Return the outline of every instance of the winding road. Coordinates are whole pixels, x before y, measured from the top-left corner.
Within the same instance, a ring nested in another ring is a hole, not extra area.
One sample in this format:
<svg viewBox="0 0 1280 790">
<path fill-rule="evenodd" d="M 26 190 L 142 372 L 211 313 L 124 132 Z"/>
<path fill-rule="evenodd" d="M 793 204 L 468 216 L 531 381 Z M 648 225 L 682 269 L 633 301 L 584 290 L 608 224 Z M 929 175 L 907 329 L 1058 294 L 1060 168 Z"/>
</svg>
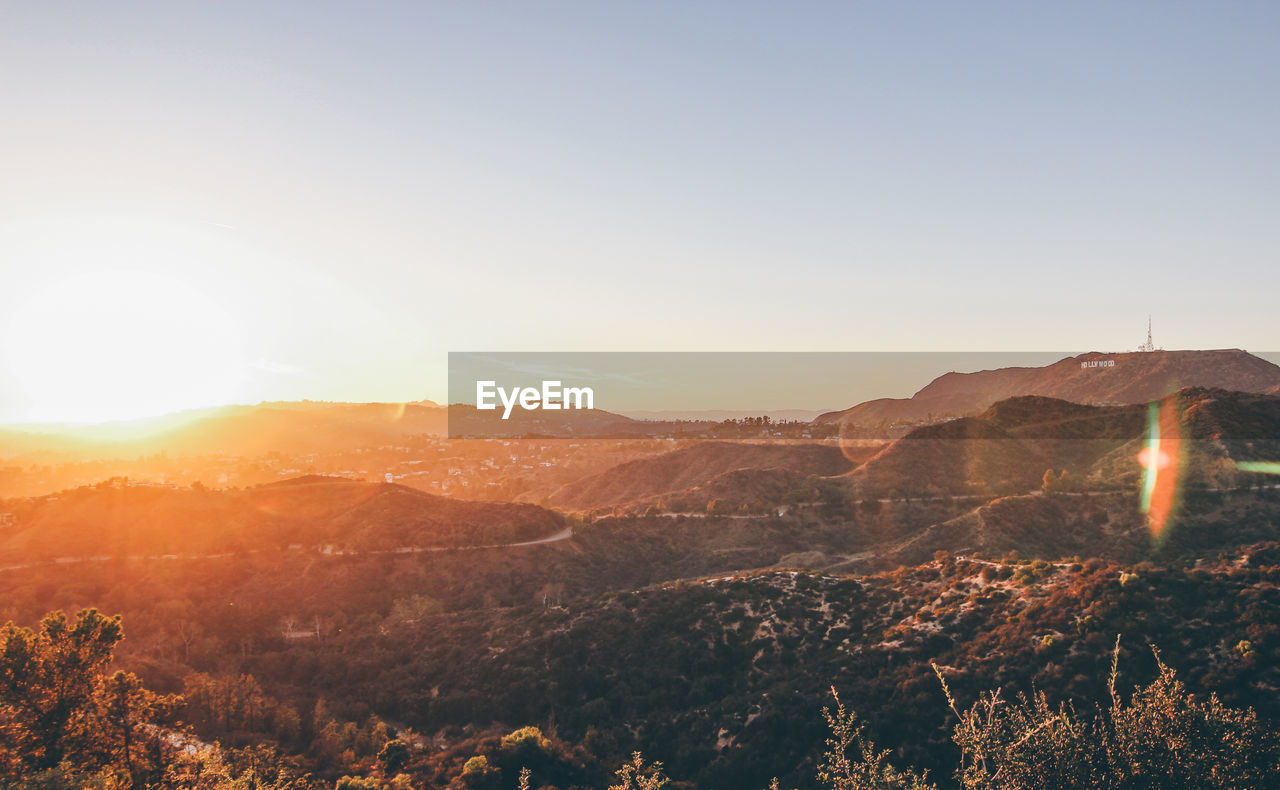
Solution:
<svg viewBox="0 0 1280 790">
<path fill-rule="evenodd" d="M 431 552 L 516 548 L 553 543 L 571 539 L 574 529 L 570 526 L 550 535 L 534 540 L 513 543 L 466 546 L 414 546 L 377 550 L 344 552 L 320 549 L 317 553 L 323 556 L 360 556 L 425 553 Z M 41 561 L 0 567 L 0 573 L 39 567 L 119 560 L 132 561 L 183 560 L 221 559 L 236 556 L 231 551 L 200 555 L 178 554 L 154 555 L 132 555 L 117 557 L 107 555 L 86 557 L 59 557 Z M 304 551 L 302 545 L 289 546 L 289 551 Z M 254 549 L 247 553 L 258 553 L 262 550 Z"/>
</svg>

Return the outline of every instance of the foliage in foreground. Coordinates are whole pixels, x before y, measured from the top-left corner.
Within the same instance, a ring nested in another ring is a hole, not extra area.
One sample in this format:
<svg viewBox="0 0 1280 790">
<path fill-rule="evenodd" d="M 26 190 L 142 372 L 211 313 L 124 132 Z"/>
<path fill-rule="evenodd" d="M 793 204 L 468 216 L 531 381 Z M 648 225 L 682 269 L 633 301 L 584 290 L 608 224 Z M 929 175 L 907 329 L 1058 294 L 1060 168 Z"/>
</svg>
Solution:
<svg viewBox="0 0 1280 790">
<path fill-rule="evenodd" d="M 1221 788 L 1273 787 L 1280 785 L 1280 737 L 1261 723 L 1252 709 L 1239 710 L 1222 704 L 1215 694 L 1203 700 L 1191 695 L 1154 649 L 1158 675 L 1151 684 L 1137 688 L 1126 702 L 1116 689 L 1118 639 L 1109 682 L 1110 706 L 1089 717 L 1081 715 L 1070 705 L 1050 706 L 1043 692 L 1007 705 L 996 691 L 985 694 L 960 716 L 953 738 L 964 754 L 958 776 L 964 788 L 1176 788 L 1180 787 Z M 955 703 L 943 679 L 943 688 L 954 711 Z"/>
<path fill-rule="evenodd" d="M 124 635 L 119 618 L 108 618 L 91 609 L 81 611 L 73 621 L 60 611 L 46 616 L 37 631 L 7 624 L 0 633 L 0 780 L 35 775 L 57 775 L 65 764 L 87 767 L 110 775 L 122 786 L 142 786 L 157 782 L 175 746 L 162 737 L 160 727 L 169 718 L 178 700 L 149 693 L 135 675 L 123 672 L 105 675 L 115 646 Z"/>
<path fill-rule="evenodd" d="M 47 616 L 37 631 L 8 624 L 0 633 L 0 788 L 58 790 L 64 788 L 188 788 L 204 790 L 314 788 L 322 785 L 295 771 L 277 749 L 262 746 L 239 750 L 203 745 L 183 733 L 171 720 L 182 699 L 155 695 L 128 673 L 106 674 L 114 648 L 124 634 L 119 621 L 85 609 L 72 620 L 59 611 Z M 1105 790 L 1154 790 L 1158 788 L 1255 788 L 1280 786 L 1280 737 L 1251 710 L 1228 707 L 1213 694 L 1204 699 L 1190 693 L 1156 652 L 1157 677 L 1125 698 L 1117 689 L 1118 640 L 1108 684 L 1110 702 L 1084 714 L 1068 703 L 1052 706 L 1043 692 L 1006 701 L 998 691 L 984 693 L 967 710 L 958 707 L 941 669 L 934 667 L 957 722 L 951 735 L 962 756 L 950 783 L 967 790 L 1054 790 L 1058 788 L 1101 788 Z M 830 732 L 817 772 L 817 785 L 830 790 L 938 790 L 925 771 L 895 766 L 865 733 L 865 726 L 833 691 L 834 707 L 823 710 Z M 565 745 L 527 726 L 502 737 L 490 753 L 502 766 L 475 754 L 448 785 L 473 790 L 500 790 L 511 785 L 500 769 L 521 766 L 519 790 L 532 790 L 539 774 L 570 780 L 561 786 L 596 786 L 580 772 L 566 771 Z M 379 769 L 367 777 L 342 777 L 337 788 L 410 790 L 423 784 L 409 743 L 387 740 L 378 756 Z M 617 770 L 611 790 L 660 790 L 669 783 L 661 763 L 647 763 L 638 751 Z"/>
<path fill-rule="evenodd" d="M 954 774 L 939 785 L 922 770 L 894 765 L 866 733 L 866 726 L 832 689 L 834 705 L 823 710 L 830 733 L 816 771 L 817 786 L 829 790 L 939 790 L 940 786 L 977 790 L 1052 790 L 1072 788 L 1111 790 L 1181 790 L 1185 788 L 1259 788 L 1280 786 L 1280 738 L 1250 710 L 1226 706 L 1215 696 L 1196 698 L 1155 652 L 1157 676 L 1150 684 L 1139 686 L 1126 698 L 1116 688 L 1118 640 L 1109 680 L 1110 704 L 1083 715 L 1070 704 L 1052 706 L 1043 692 L 1006 702 L 998 691 L 984 693 L 968 709 L 959 708 L 940 669 L 934 668 L 957 721 L 951 737 L 963 756 Z M 658 790 L 671 784 L 660 762 L 648 763 L 638 751 L 615 772 L 616 781 L 608 790 Z M 520 790 L 532 787 L 528 771 L 520 773 Z M 526 738 L 521 729 L 508 738 Z M 781 790 L 776 778 L 769 790 Z"/>
<path fill-rule="evenodd" d="M 985 693 L 965 711 L 958 708 L 941 670 L 935 667 L 949 704 L 958 719 L 952 738 L 963 754 L 954 779 L 964 790 L 1054 790 L 1058 788 L 1096 788 L 1108 790 L 1142 790 L 1160 788 L 1256 788 L 1280 786 L 1280 737 L 1258 721 L 1255 711 L 1224 706 L 1214 694 L 1203 700 L 1191 695 L 1156 652 L 1158 675 L 1150 685 L 1138 687 L 1126 701 L 1116 688 L 1118 640 L 1109 683 L 1110 706 L 1082 716 L 1070 703 L 1052 707 L 1043 692 L 1009 703 L 998 691 Z M 923 790 L 936 787 L 922 771 L 896 769 L 863 733 L 864 724 L 835 697 L 836 709 L 823 711 L 832 733 L 817 776 L 822 787 L 832 790 Z"/>
<path fill-rule="evenodd" d="M 205 746 L 190 738 L 176 725 L 175 716 L 183 701 L 179 696 L 161 696 L 148 691 L 134 674 L 120 671 L 106 674 L 123 631 L 119 617 L 109 618 L 92 609 L 84 609 L 72 619 L 60 611 L 47 615 L 35 631 L 8 622 L 0 632 L 0 788 L 31 790 L 154 788 L 189 788 L 193 790 L 226 790 L 243 787 L 273 790 L 303 786 L 275 749 L 264 747 L 236 750 Z"/>
</svg>

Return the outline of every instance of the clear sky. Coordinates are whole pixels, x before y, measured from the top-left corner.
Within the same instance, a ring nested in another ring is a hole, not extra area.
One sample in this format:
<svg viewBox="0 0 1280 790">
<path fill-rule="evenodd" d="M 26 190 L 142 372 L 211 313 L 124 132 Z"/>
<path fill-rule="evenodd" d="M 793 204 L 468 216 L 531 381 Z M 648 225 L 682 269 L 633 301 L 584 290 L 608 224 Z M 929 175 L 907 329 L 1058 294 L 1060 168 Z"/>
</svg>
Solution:
<svg viewBox="0 0 1280 790">
<path fill-rule="evenodd" d="M 0 420 L 119 418 L 190 406 L 275 399 L 401 400 L 444 397 L 447 350 L 1129 350 L 1143 340 L 1149 312 L 1163 347 L 1280 350 L 1280 101 L 1280 5 L 1273 3 L 688 2 L 602 3 L 5 3 L 0 16 Z"/>
</svg>

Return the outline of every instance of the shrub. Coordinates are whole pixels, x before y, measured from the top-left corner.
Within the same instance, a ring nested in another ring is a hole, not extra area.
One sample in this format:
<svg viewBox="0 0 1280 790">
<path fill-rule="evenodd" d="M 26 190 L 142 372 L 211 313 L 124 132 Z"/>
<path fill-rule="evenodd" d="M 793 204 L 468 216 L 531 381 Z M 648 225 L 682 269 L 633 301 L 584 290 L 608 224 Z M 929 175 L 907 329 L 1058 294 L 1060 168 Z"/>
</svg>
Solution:
<svg viewBox="0 0 1280 790">
<path fill-rule="evenodd" d="M 501 739 L 501 747 L 505 750 L 518 750 L 524 748 L 533 748 L 543 752 L 551 752 L 551 741 L 546 738 L 538 727 L 532 726 L 527 726 L 516 730 Z"/>
<path fill-rule="evenodd" d="M 462 775 L 484 774 L 491 770 L 489 763 L 486 757 L 482 755 L 478 755 L 472 757 L 465 762 L 462 769 Z"/>
<path fill-rule="evenodd" d="M 631 760 L 621 766 L 616 772 L 617 783 L 610 786 L 608 790 L 661 790 L 670 780 L 662 773 L 662 762 L 646 763 L 639 751 L 633 753 Z"/>
<path fill-rule="evenodd" d="M 853 711 L 846 709 L 833 688 L 832 696 L 836 706 L 834 711 L 825 707 L 823 713 L 831 733 L 826 742 L 827 748 L 816 774 L 823 786 L 835 790 L 936 790 L 936 786 L 927 781 L 927 775 L 910 770 L 898 770 L 887 762 L 888 750 L 878 750 L 873 742 L 863 734 L 864 726 Z"/>
<path fill-rule="evenodd" d="M 1053 788 L 1229 788 L 1275 786 L 1280 782 L 1280 743 L 1274 733 L 1260 725 L 1254 712 L 1226 707 L 1212 694 L 1205 702 L 1193 698 L 1156 653 L 1158 676 L 1150 685 L 1137 688 L 1126 702 L 1115 688 L 1118 639 L 1109 682 L 1111 706 L 1092 717 L 1081 716 L 1069 703 L 1052 707 L 1042 692 L 1010 704 L 997 691 L 984 694 L 969 710 L 959 711 L 940 670 L 935 668 L 949 703 L 959 719 L 952 737 L 963 753 L 957 777 L 966 790 L 1049 790 Z"/>
</svg>

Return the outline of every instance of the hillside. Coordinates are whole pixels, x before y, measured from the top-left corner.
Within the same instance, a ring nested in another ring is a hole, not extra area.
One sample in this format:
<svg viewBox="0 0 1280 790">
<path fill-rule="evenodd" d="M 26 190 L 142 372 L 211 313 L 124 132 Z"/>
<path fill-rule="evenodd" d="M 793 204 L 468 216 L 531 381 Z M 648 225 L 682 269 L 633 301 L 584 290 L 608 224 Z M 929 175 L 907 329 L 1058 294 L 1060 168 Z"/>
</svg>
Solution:
<svg viewBox="0 0 1280 790">
<path fill-rule="evenodd" d="M 977 418 L 961 418 L 945 423 L 919 428 L 886 447 L 850 474 L 849 481 L 859 497 L 899 497 L 903 495 L 936 495 L 971 491 L 1023 491 L 1035 486 L 1049 461 L 1032 442 L 1017 438 L 993 422 Z"/>
<path fill-rule="evenodd" d="M 916 428 L 886 447 L 849 475 L 860 496 L 927 495 L 984 493 L 1013 494 L 1039 487 L 1044 471 L 1066 472 L 1075 489 L 1107 490 L 1136 484 L 1142 469 L 1136 461 L 1148 428 L 1149 411 L 1146 403 L 1124 406 L 1086 406 L 1040 396 L 1022 396 L 1000 401 L 977 415 Z M 1280 397 L 1186 387 L 1162 401 L 1177 420 L 1164 428 L 1172 450 L 1175 446 L 1188 481 L 1210 487 L 1235 486 L 1242 477 L 1236 462 L 1280 458 Z"/>
<path fill-rule="evenodd" d="M 453 721 L 542 721 L 554 712 L 562 735 L 584 738 L 589 728 L 607 731 L 621 753 L 635 747 L 666 764 L 674 775 L 706 788 L 763 787 L 774 773 L 804 784 L 803 771 L 792 772 L 823 738 L 819 712 L 832 685 L 856 705 L 882 742 L 933 768 L 948 764 L 944 735 L 950 722 L 930 661 L 947 668 L 953 692 L 968 700 L 980 688 L 996 686 L 1027 691 L 1033 683 L 1056 699 L 1104 698 L 1110 646 L 1123 631 L 1122 683 L 1150 673 L 1149 642 L 1166 646 L 1164 656 L 1200 691 L 1216 691 L 1232 702 L 1261 706 L 1266 717 L 1280 714 L 1274 695 L 1255 696 L 1254 687 L 1276 688 L 1280 674 L 1264 657 L 1276 651 L 1277 609 L 1259 610 L 1276 600 L 1274 568 L 1224 565 L 1202 573 L 1145 569 L 1123 584 L 1128 568 L 1100 562 L 1073 566 L 988 564 L 945 560 L 879 576 L 856 578 L 775 572 L 706 579 L 610 596 L 540 613 L 503 610 L 484 617 L 441 617 L 394 634 L 386 640 L 387 651 L 414 654 L 408 667 L 370 667 L 349 679 L 355 688 L 385 689 L 399 677 L 433 679 L 433 697 L 412 702 L 385 697 L 391 709 L 429 731 Z M 437 645 L 443 632 L 452 645 L 484 645 L 488 655 L 461 671 Z M 1245 630 L 1260 636 L 1248 661 L 1236 646 Z M 337 656 L 338 646 L 318 649 L 320 655 Z"/>
<path fill-rule="evenodd" d="M 276 745 L 330 786 L 344 772 L 370 772 L 391 721 L 410 745 L 408 772 L 454 790 L 507 787 L 519 763 L 502 752 L 504 736 L 530 723 L 573 747 L 572 766 L 541 767 L 571 787 L 640 749 L 699 790 L 767 786 L 770 776 L 807 790 L 824 733 L 820 712 L 833 684 L 896 758 L 939 771 L 955 765 L 948 710 L 929 663 L 941 665 L 963 705 L 981 689 L 1044 690 L 1052 702 L 1105 700 L 1111 645 L 1122 634 L 1122 685 L 1151 679 L 1153 642 L 1194 692 L 1254 706 L 1269 723 L 1280 717 L 1276 561 L 1280 554 L 1280 480 L 1238 470 L 1236 461 L 1280 459 L 1280 397 L 1186 387 L 1161 406 L 1162 449 L 1180 472 L 1174 515 L 1157 530 L 1139 505 L 1148 405 L 1090 406 L 1039 396 L 1007 398 L 972 416 L 923 427 L 882 448 L 710 441 L 612 466 L 559 489 L 562 501 L 610 504 L 565 509 L 619 512 L 618 517 L 562 516 L 537 506 L 454 501 L 398 485 L 310 475 L 238 490 L 138 485 L 117 479 L 44 497 L 5 501 L 0 522 L 0 616 L 28 624 L 49 610 L 94 606 L 124 614 L 129 629 L 117 660 L 157 690 L 190 694 L 189 720 L 206 742 Z M 472 758 L 486 749 L 503 772 L 463 777 Z M 555 534 L 554 542 L 509 546 Z M 412 546 L 470 550 L 398 551 Z"/>
<path fill-rule="evenodd" d="M 908 399 L 875 399 L 844 410 L 821 415 L 815 423 L 837 423 L 870 428 L 926 422 L 977 414 L 998 401 L 1019 396 L 1042 396 L 1082 404 L 1135 404 L 1156 400 L 1183 387 L 1213 388 L 1252 393 L 1265 393 L 1280 388 L 1280 367 L 1246 352 L 1245 350 L 1173 351 L 1109 354 L 1094 352 L 1067 358 L 1041 368 L 1005 368 L 968 373 L 951 372 L 938 377 Z"/>
<path fill-rule="evenodd" d="M 712 441 L 701 443 L 657 456 L 625 463 L 565 486 L 553 494 L 548 501 L 552 506 L 578 510 L 624 506 L 697 487 L 725 473 L 749 469 L 780 469 L 804 477 L 809 475 L 830 476 L 848 471 L 853 466 L 839 447 L 813 444 L 761 444 Z"/>
<path fill-rule="evenodd" d="M 989 562 L 947 557 L 881 574 L 846 576 L 791 570 L 740 572 L 649 584 L 618 577 L 609 592 L 562 599 L 553 591 L 512 605 L 438 609 L 412 592 L 430 588 L 426 571 L 446 558 L 356 559 L 272 575 L 261 557 L 238 566 L 138 569 L 130 579 L 93 572 L 54 600 L 121 601 L 132 629 L 123 660 L 159 685 L 189 665 L 207 672 L 220 665 L 253 677 L 268 696 L 300 711 L 311 711 L 323 695 L 327 710 L 356 723 L 374 714 L 414 727 L 426 743 L 454 744 L 474 732 L 536 724 L 589 746 L 600 760 L 615 764 L 634 748 L 664 762 L 672 775 L 702 788 L 762 787 L 776 774 L 790 787 L 810 787 L 811 763 L 824 734 L 820 714 L 832 684 L 854 705 L 881 744 L 913 762 L 937 769 L 955 763 L 946 736 L 952 720 L 929 662 L 945 668 L 953 691 L 965 704 L 981 689 L 1043 690 L 1053 699 L 1105 699 L 1111 646 L 1122 633 L 1122 687 L 1150 679 L 1152 642 L 1196 693 L 1218 692 L 1229 704 L 1250 704 L 1271 721 L 1279 715 L 1280 622 L 1274 544 L 1247 548 L 1191 570 L 1111 563 Z M 315 639 L 284 638 L 281 621 L 311 623 L 311 606 L 327 609 Z M 533 563 L 569 554 L 558 547 L 521 550 Z M 26 607 L 32 586 L 12 590 Z M 433 746 L 418 753 L 424 761 L 440 750 Z"/>
<path fill-rule="evenodd" d="M 1280 717 L 1274 696 L 1277 634 L 1273 547 L 1246 545 L 1280 536 L 1280 496 L 1274 490 L 1195 494 L 1162 544 L 1151 536 L 1131 490 L 1093 496 L 1025 495 L 981 503 L 941 500 L 807 508 L 761 518 L 608 518 L 576 526 L 574 537 L 554 543 L 463 551 L 344 554 L 248 545 L 237 555 L 34 565 L 0 572 L 0 616 L 28 623 L 49 609 L 94 606 L 125 614 L 129 630 L 119 660 L 161 691 L 204 683 L 228 695 L 243 684 L 249 713 L 235 726 L 212 714 L 198 719 L 204 739 L 280 742 L 329 766 L 346 763 L 327 753 L 319 710 L 365 729 L 372 714 L 416 729 L 415 760 L 448 759 L 447 776 L 457 776 L 477 735 L 533 723 L 588 747 L 599 762 L 616 765 L 634 747 L 666 763 L 673 775 L 707 789 L 764 786 L 774 773 L 803 788 L 823 732 L 819 712 L 832 683 L 854 703 L 883 745 L 926 767 L 951 764 L 946 708 L 928 662 L 946 666 L 955 693 L 972 695 L 978 688 L 1043 689 L 1055 698 L 1102 699 L 1110 645 L 1123 632 L 1125 683 L 1151 669 L 1146 643 L 1155 641 L 1198 693 L 1211 690 Z M 397 486 L 309 477 L 237 492 L 103 486 L 35 504 L 44 518 L 5 529 L 21 536 L 51 532 L 68 541 L 89 530 L 59 526 L 54 514 L 72 502 L 77 518 L 97 511 L 124 552 L 170 538 L 169 548 L 198 545 L 214 532 L 203 521 L 175 531 L 169 517 L 219 511 L 226 518 L 260 518 L 237 533 L 248 542 L 260 530 L 277 540 L 350 534 L 364 525 L 426 530 L 457 517 L 492 525 L 496 516 L 546 513 L 536 508 L 438 511 L 448 504 Z M 1057 562 L 1069 552 L 1105 559 Z M 367 546 L 386 532 L 351 537 Z M 1009 549 L 1028 559 L 997 561 Z"/>
<path fill-rule="evenodd" d="M 777 467 L 764 469 L 738 469 L 723 473 L 693 487 L 634 501 L 622 508 L 629 512 L 644 512 L 678 514 L 714 512 L 718 513 L 759 514 L 773 511 L 793 492 L 803 488 L 810 475 Z"/>
<path fill-rule="evenodd" d="M 1076 556 L 1103 556 L 1132 561 L 1148 547 L 1149 533 L 1145 519 L 1133 505 L 1131 494 L 1122 493 L 1082 498 L 1029 495 L 996 498 L 962 515 L 913 532 L 898 544 L 888 540 L 878 551 L 877 563 L 881 566 L 912 565 L 926 561 L 940 550 L 968 555 L 999 556 L 1013 550 L 1026 557 L 1057 558 Z"/>
<path fill-rule="evenodd" d="M 413 547 L 481 545 L 541 538 L 563 528 L 558 515 L 533 505 L 471 502 L 432 495 L 396 484 L 368 483 L 337 478 L 308 477 L 240 491 L 225 491 L 130 484 L 114 481 L 42 497 L 5 503 L 11 522 L 0 534 L 0 558 L 9 563 L 46 561 L 54 558 L 188 556 L 329 546 L 337 550 L 369 551 Z"/>
</svg>

